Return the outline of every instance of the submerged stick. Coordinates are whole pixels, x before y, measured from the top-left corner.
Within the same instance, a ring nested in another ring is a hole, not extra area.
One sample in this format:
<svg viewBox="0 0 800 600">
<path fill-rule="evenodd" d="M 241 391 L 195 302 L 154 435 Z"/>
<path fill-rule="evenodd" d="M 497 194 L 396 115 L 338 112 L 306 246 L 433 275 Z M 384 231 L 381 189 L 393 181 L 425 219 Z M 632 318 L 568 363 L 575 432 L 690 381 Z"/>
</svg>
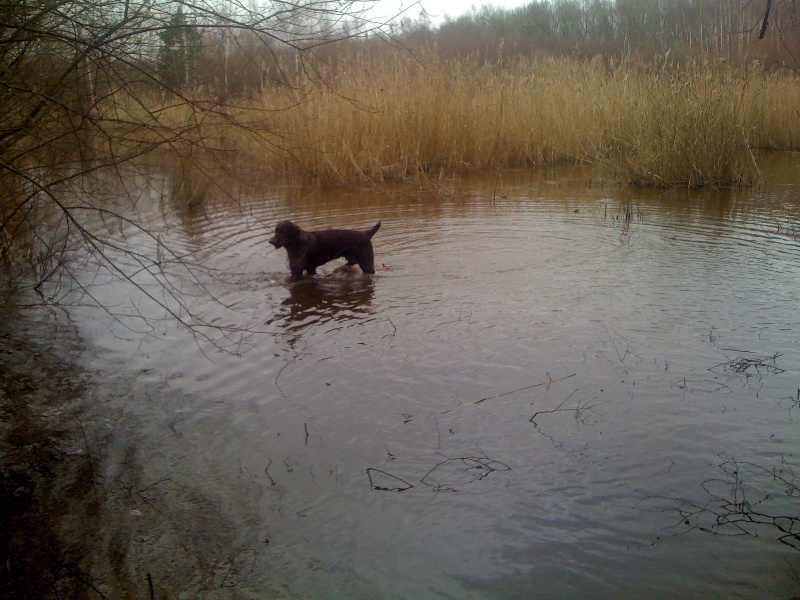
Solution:
<svg viewBox="0 0 800 600">
<path fill-rule="evenodd" d="M 371 489 L 379 491 L 396 491 L 401 492 L 415 487 L 414 485 L 397 476 L 380 469 L 370 467 L 366 469 Z M 378 485 L 373 478 L 373 473 L 382 475 L 390 479 L 391 483 L 398 482 L 403 485 Z"/>
<path fill-rule="evenodd" d="M 495 399 L 510 395 L 518 392 L 543 386 L 548 386 L 553 383 L 565 380 L 575 376 L 575 373 L 553 380 L 547 372 L 548 381 L 538 383 L 522 387 L 493 396 L 489 396 L 459 407 L 479 404 L 489 400 Z M 444 411 L 438 414 L 446 414 L 455 409 L 449 409 L 451 410 Z"/>
<path fill-rule="evenodd" d="M 473 403 L 474 404 L 478 404 L 488 400 L 499 398 L 518 392 L 533 388 L 551 384 L 557 382 L 576 376 L 574 373 L 557 379 L 553 379 L 548 375 L 548 381 L 526 386 L 497 395 L 483 398 Z"/>
<path fill-rule="evenodd" d="M 268 463 L 264 470 L 264 472 L 270 481 L 270 486 L 275 486 L 276 484 L 275 480 L 272 477 L 269 473 L 269 469 L 272 463 L 273 462 L 271 458 L 268 458 Z"/>
</svg>

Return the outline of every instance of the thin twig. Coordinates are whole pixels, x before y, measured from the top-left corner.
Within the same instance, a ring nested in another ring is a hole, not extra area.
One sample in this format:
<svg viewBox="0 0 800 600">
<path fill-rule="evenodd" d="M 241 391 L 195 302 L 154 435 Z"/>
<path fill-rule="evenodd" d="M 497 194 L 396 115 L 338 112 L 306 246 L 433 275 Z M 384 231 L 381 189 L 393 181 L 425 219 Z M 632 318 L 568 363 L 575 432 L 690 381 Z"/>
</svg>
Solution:
<svg viewBox="0 0 800 600">
<path fill-rule="evenodd" d="M 476 405 L 486 401 L 504 397 L 519 392 L 543 386 L 548 386 L 554 383 L 568 379 L 575 376 L 575 373 L 553 380 L 547 372 L 548 380 L 543 382 L 521 387 L 516 389 L 492 396 L 485 397 L 474 402 L 460 406 Z M 438 414 L 446 414 L 455 409 L 449 409 Z"/>
</svg>

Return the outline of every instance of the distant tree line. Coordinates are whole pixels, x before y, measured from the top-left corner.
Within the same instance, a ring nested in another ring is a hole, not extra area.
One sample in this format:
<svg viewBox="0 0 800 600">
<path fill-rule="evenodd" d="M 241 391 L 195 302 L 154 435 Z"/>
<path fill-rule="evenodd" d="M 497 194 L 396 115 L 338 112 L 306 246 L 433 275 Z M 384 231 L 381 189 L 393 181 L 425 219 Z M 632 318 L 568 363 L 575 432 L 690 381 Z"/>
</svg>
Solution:
<svg viewBox="0 0 800 600">
<path fill-rule="evenodd" d="M 266 43 L 251 31 L 226 25 L 225 21 L 209 28 L 207 15 L 177 2 L 160 37 L 158 63 L 162 82 L 175 89 L 201 84 L 225 97 L 252 94 L 277 81 L 284 83 L 297 71 L 297 51 L 303 49 L 305 57 L 312 55 L 332 63 L 354 51 L 380 52 L 387 40 L 413 51 L 432 47 L 438 54 L 455 58 L 469 57 L 495 61 L 542 52 L 586 56 L 611 56 L 636 55 L 645 58 L 669 53 L 676 59 L 708 54 L 738 62 L 758 59 L 769 67 L 784 66 L 800 71 L 800 3 L 795 0 L 534 0 L 518 8 L 506 9 L 487 5 L 458 16 L 448 16 L 437 26 L 424 11 L 416 19 L 408 16 L 382 27 L 365 30 L 363 22 L 348 16 L 327 20 L 319 25 L 324 34 L 307 44 Z M 344 45 L 320 44 L 320 40 L 340 39 Z"/>
<path fill-rule="evenodd" d="M 460 54 L 483 53 L 487 58 L 545 51 L 591 55 L 618 55 L 624 53 L 636 53 L 645 57 L 668 52 L 696 54 L 711 53 L 738 60 L 753 58 L 753 51 L 775 64 L 781 63 L 797 68 L 800 63 L 800 3 L 793 0 L 535 0 L 517 8 L 507 9 L 484 6 L 461 16 L 447 17 L 439 27 L 432 27 L 429 19 L 424 17 L 416 21 L 408 19 L 403 23 L 404 36 L 417 41 L 426 40 L 435 42 L 442 51 Z M 759 37 L 763 38 L 757 48 L 752 45 Z"/>
</svg>

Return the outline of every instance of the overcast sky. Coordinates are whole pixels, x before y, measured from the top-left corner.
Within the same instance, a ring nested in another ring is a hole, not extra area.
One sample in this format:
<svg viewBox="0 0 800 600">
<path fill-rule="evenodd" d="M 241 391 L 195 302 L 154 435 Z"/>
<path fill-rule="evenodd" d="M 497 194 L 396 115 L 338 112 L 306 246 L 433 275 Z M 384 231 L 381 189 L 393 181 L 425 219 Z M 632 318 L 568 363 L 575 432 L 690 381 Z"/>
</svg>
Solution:
<svg viewBox="0 0 800 600">
<path fill-rule="evenodd" d="M 379 0 L 371 12 L 378 18 L 386 18 L 398 13 L 403 8 L 411 7 L 406 14 L 413 19 L 417 19 L 422 6 L 429 13 L 433 22 L 437 23 L 442 21 L 445 15 L 456 17 L 470 11 L 473 6 L 479 8 L 485 4 L 499 7 L 510 8 L 526 4 L 531 0 L 494 0 L 490 1 L 474 0 L 423 0 L 415 6 L 413 0 Z"/>
</svg>

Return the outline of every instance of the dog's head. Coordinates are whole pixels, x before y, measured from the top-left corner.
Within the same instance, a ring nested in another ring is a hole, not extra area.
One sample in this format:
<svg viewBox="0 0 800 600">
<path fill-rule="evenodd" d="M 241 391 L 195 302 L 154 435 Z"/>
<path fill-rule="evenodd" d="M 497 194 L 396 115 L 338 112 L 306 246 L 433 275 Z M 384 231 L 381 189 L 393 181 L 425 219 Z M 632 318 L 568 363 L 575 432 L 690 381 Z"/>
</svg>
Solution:
<svg viewBox="0 0 800 600">
<path fill-rule="evenodd" d="M 268 241 L 277 249 L 281 248 L 289 244 L 300 236 L 302 229 L 287 219 L 276 224 L 275 235 Z"/>
</svg>

